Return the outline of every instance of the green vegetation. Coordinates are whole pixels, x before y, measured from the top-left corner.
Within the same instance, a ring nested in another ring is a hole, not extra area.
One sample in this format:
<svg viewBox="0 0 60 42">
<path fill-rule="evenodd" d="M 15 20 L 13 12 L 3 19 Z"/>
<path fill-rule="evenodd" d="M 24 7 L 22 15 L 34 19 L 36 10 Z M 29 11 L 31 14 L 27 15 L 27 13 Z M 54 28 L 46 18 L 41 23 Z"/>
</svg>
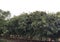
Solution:
<svg viewBox="0 0 60 42">
<path fill-rule="evenodd" d="M 0 42 L 7 42 L 7 40 L 1 39 L 0 38 Z"/>
<path fill-rule="evenodd" d="M 12 36 L 12 37 L 16 37 L 16 36 L 20 38 L 24 38 L 24 39 L 34 39 L 37 40 L 38 39 L 38 40 L 43 40 L 45 38 L 45 40 L 47 40 L 47 38 L 54 39 L 54 40 L 57 40 L 58 38 L 60 38 L 60 12 L 57 12 L 56 14 L 48 13 L 42 11 L 36 11 L 28 14 L 28 13 L 24 13 L 18 16 L 14 16 L 13 18 L 8 18 L 10 16 L 10 12 L 9 11 L 3 11 L 3 10 L 0 10 L 0 37 L 7 37 L 8 36 L 8 37 L 11 37 Z M 8 19 L 7 18 L 8 18 Z"/>
</svg>

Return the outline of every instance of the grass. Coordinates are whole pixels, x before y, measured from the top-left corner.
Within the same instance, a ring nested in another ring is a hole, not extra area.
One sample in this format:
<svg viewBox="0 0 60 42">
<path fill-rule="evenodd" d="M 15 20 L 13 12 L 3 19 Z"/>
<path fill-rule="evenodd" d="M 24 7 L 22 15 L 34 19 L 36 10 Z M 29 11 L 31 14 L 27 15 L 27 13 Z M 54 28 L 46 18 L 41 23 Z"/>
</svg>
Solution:
<svg viewBox="0 0 60 42">
<path fill-rule="evenodd" d="M 0 42 L 6 42 L 8 41 L 4 39 L 0 39 Z"/>
</svg>

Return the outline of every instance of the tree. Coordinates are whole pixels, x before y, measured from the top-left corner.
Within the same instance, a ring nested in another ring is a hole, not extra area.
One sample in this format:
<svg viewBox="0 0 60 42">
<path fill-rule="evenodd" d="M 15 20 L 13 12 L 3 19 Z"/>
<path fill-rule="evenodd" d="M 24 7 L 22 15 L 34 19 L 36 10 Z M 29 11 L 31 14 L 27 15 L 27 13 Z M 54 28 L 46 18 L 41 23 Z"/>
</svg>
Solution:
<svg viewBox="0 0 60 42">
<path fill-rule="evenodd" d="M 0 9 L 0 36 L 7 32 L 6 29 L 5 25 L 7 24 L 6 19 L 10 14 L 10 12 L 8 11 L 4 11 Z"/>
<path fill-rule="evenodd" d="M 18 16 L 15 16 L 9 19 L 9 18 L 7 19 L 7 17 L 9 17 L 10 15 L 9 11 L 6 12 L 5 11 L 0 10 L 0 12 L 1 14 L 0 14 L 0 19 L 1 21 L 0 21 L 0 26 L 2 26 L 2 27 L 0 27 L 0 34 L 5 35 L 5 36 L 10 36 L 10 35 L 13 35 L 14 37 L 16 37 L 16 35 L 19 36 L 20 38 L 24 38 L 24 39 L 31 39 L 31 40 L 35 38 L 36 39 L 38 38 L 39 40 L 43 40 L 44 37 L 47 40 L 48 38 L 54 39 L 56 41 L 56 38 L 60 37 L 60 36 L 57 35 L 59 34 L 60 32 L 59 32 L 60 31 L 60 17 L 58 17 L 58 16 L 60 13 L 52 14 L 52 13 L 49 14 L 49 13 L 47 13 L 42 11 L 35 11 L 35 12 L 32 12 L 28 14 L 28 13 L 24 13 Z M 3 27 L 4 26 L 4 27 Z"/>
</svg>

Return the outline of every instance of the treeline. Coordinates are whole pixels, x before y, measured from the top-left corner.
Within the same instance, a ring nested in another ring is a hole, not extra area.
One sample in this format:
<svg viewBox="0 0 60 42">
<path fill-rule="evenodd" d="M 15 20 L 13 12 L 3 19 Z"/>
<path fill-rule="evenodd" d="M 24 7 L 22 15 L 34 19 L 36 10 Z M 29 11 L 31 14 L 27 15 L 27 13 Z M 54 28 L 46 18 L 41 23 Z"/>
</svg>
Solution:
<svg viewBox="0 0 60 42">
<path fill-rule="evenodd" d="M 60 38 L 60 12 L 54 13 L 47 13 L 42 11 L 38 11 L 32 12 L 28 14 L 29 13 L 22 13 L 22 14 L 18 16 L 14 16 L 13 18 L 9 18 L 11 15 L 9 11 L 6 11 L 0 10 L 0 37 L 12 37 L 10 36 L 15 37 L 16 36 L 21 38 L 28 39 L 42 40 L 45 38 L 46 41 L 48 39 L 46 38 L 54 39 L 55 40 L 59 38 Z"/>
</svg>

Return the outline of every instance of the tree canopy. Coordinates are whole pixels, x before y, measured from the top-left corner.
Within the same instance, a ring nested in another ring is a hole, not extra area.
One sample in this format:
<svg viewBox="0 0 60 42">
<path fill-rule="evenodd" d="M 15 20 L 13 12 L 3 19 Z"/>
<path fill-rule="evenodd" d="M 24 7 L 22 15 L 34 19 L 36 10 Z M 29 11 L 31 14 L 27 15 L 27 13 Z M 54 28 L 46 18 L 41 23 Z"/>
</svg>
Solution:
<svg viewBox="0 0 60 42">
<path fill-rule="evenodd" d="M 29 13 L 24 13 L 18 16 L 15 16 L 12 18 L 5 19 L 10 16 L 10 12 L 8 11 L 6 11 L 0 10 L 0 36 L 3 36 L 1 35 L 6 36 L 8 35 L 10 38 L 11 35 L 16 36 L 16 35 L 20 37 L 20 38 L 31 39 L 35 39 L 42 40 L 42 38 L 54 38 L 52 39 L 59 38 L 60 36 L 59 37 L 60 33 L 59 35 L 60 32 L 60 12 L 55 13 L 57 14 L 53 14 L 49 13 L 51 14 L 41 11 L 38 11 L 32 12 L 28 14 Z"/>
</svg>

